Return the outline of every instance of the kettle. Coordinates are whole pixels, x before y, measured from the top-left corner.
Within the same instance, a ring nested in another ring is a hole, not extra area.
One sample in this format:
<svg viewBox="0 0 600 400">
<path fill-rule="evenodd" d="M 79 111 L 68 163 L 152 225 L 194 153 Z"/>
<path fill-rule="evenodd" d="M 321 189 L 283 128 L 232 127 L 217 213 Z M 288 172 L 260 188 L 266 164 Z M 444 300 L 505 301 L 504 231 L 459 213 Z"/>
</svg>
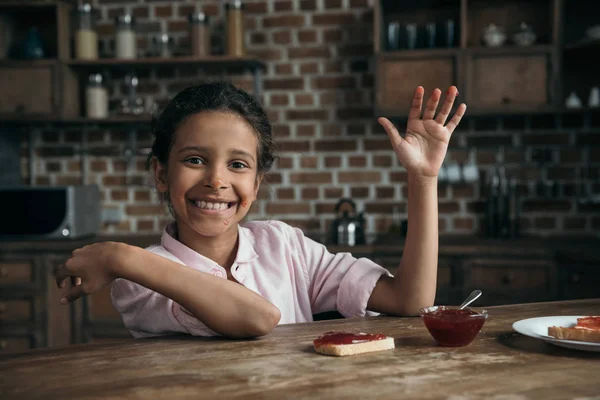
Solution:
<svg viewBox="0 0 600 400">
<path fill-rule="evenodd" d="M 332 224 L 330 239 L 331 243 L 338 245 L 350 246 L 361 245 L 365 244 L 364 223 L 364 218 L 363 213 L 357 213 L 355 204 L 351 199 L 343 198 L 338 201 L 335 207 L 336 217 Z"/>
</svg>

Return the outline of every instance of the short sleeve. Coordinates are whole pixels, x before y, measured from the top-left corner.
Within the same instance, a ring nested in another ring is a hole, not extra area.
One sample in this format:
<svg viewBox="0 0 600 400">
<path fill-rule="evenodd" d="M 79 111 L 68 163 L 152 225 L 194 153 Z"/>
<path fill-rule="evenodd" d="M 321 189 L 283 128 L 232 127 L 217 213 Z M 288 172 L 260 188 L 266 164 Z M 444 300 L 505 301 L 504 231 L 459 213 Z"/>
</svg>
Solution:
<svg viewBox="0 0 600 400">
<path fill-rule="evenodd" d="M 305 265 L 307 278 L 309 282 L 309 289 L 312 309 L 314 314 L 323 312 L 336 310 L 346 317 L 358 317 L 378 315 L 378 313 L 367 311 L 367 303 L 376 284 L 382 275 L 392 276 L 388 270 L 365 258 L 355 258 L 349 253 L 330 253 L 325 246 L 306 237 L 299 229 L 293 228 L 296 239 L 300 246 Z"/>
</svg>

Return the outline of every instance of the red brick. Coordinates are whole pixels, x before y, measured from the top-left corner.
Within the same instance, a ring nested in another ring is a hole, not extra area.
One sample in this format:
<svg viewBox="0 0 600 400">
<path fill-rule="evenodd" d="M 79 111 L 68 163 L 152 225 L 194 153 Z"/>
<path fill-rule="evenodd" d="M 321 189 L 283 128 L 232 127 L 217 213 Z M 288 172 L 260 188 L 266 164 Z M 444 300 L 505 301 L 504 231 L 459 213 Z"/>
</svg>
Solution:
<svg viewBox="0 0 600 400">
<path fill-rule="evenodd" d="M 306 47 L 288 48 L 288 56 L 290 59 L 309 58 L 324 58 L 326 59 L 331 57 L 331 52 L 329 47 L 320 46 L 322 47 Z"/>
<path fill-rule="evenodd" d="M 341 157 L 339 156 L 326 156 L 324 159 L 324 163 L 326 168 L 331 168 L 340 167 L 341 165 Z"/>
<path fill-rule="evenodd" d="M 293 166 L 293 159 L 290 157 L 280 157 L 277 162 L 277 167 L 281 169 L 291 169 Z"/>
<path fill-rule="evenodd" d="M 315 30 L 301 30 L 297 32 L 298 41 L 301 43 L 313 43 L 317 41 L 317 31 Z"/>
<path fill-rule="evenodd" d="M 390 139 L 386 137 L 385 139 L 369 139 L 365 140 L 364 145 L 366 151 L 387 150 L 392 150 Z"/>
<path fill-rule="evenodd" d="M 476 193 L 474 185 L 466 184 L 462 184 L 464 185 L 457 185 L 452 187 L 453 197 L 453 198 L 458 199 L 467 198 L 471 198 L 475 197 L 475 193 Z"/>
<path fill-rule="evenodd" d="M 342 6 L 342 0 L 324 0 L 324 8 L 327 9 L 341 8 Z"/>
<path fill-rule="evenodd" d="M 296 135 L 299 137 L 314 137 L 316 134 L 316 126 L 314 125 L 298 125 L 296 129 Z"/>
<path fill-rule="evenodd" d="M 310 214 L 310 204 L 304 203 L 290 203 L 279 202 L 275 203 L 271 203 L 267 204 L 267 210 L 266 210 L 268 214 Z"/>
<path fill-rule="evenodd" d="M 365 135 L 367 129 L 365 125 L 360 123 L 352 123 L 347 125 L 347 134 L 350 135 Z"/>
<path fill-rule="evenodd" d="M 277 147 L 278 151 L 285 152 L 306 152 L 310 150 L 310 143 L 306 141 L 294 141 L 288 140 L 286 141 L 281 141 L 277 142 Z"/>
<path fill-rule="evenodd" d="M 317 26 L 322 25 L 348 25 L 355 24 L 356 20 L 355 16 L 351 13 L 329 13 L 325 14 L 314 14 L 312 17 L 312 21 L 313 25 Z"/>
<path fill-rule="evenodd" d="M 338 199 L 342 197 L 343 197 L 343 189 L 341 188 L 325 188 L 324 191 L 324 197 L 327 199 Z"/>
<path fill-rule="evenodd" d="M 336 152 L 343 151 L 357 151 L 357 144 L 355 140 L 316 140 L 314 144 L 315 151 L 319 152 L 336 151 Z"/>
<path fill-rule="evenodd" d="M 264 44 L 267 42 L 266 34 L 263 32 L 253 32 L 250 36 L 250 43 L 255 45 L 259 45 Z"/>
<path fill-rule="evenodd" d="M 291 43 L 292 39 L 290 31 L 286 30 L 287 31 L 277 31 L 272 33 L 272 39 L 274 43 L 279 44 L 287 44 Z"/>
<path fill-rule="evenodd" d="M 293 188 L 279 188 L 277 191 L 277 199 L 288 200 L 293 200 L 295 199 L 295 195 L 294 190 Z"/>
<path fill-rule="evenodd" d="M 107 162 L 104 160 L 94 160 L 90 162 L 90 170 L 94 172 L 106 172 L 107 170 Z"/>
<path fill-rule="evenodd" d="M 146 6 L 141 6 L 137 7 L 132 7 L 132 14 L 134 17 L 139 19 L 144 18 L 148 18 L 149 16 L 149 8 Z"/>
<path fill-rule="evenodd" d="M 293 74 L 293 65 L 289 63 L 281 63 L 283 64 L 278 64 L 274 66 L 276 74 L 279 75 L 289 75 Z"/>
<path fill-rule="evenodd" d="M 333 29 L 328 29 L 324 30 L 323 35 L 323 41 L 326 43 L 334 43 L 341 42 L 343 39 L 343 32 L 341 29 L 335 28 L 331 28 Z"/>
<path fill-rule="evenodd" d="M 294 173 L 290 174 L 290 182 L 296 184 L 308 183 L 311 184 L 332 184 L 332 177 L 331 173 L 327 172 L 315 172 L 313 173 Z"/>
<path fill-rule="evenodd" d="M 474 222 L 473 218 L 467 217 L 455 217 L 453 220 L 453 225 L 454 229 L 461 230 L 465 230 L 472 231 L 475 225 Z"/>
<path fill-rule="evenodd" d="M 277 79 L 276 79 L 269 78 L 271 79 L 265 79 L 263 84 L 265 90 L 296 90 L 304 88 L 304 83 L 302 78 Z"/>
<path fill-rule="evenodd" d="M 348 161 L 349 167 L 357 168 L 358 167 L 365 167 L 367 163 L 366 157 L 364 156 L 349 156 Z"/>
<path fill-rule="evenodd" d="M 372 108 L 345 108 L 341 109 L 338 109 L 336 113 L 337 118 L 347 120 L 347 119 L 368 118 L 372 118 L 374 117 Z"/>
<path fill-rule="evenodd" d="M 126 190 L 112 190 L 111 193 L 111 199 L 115 201 L 119 201 L 128 200 L 128 191 Z"/>
<path fill-rule="evenodd" d="M 136 222 L 137 230 L 140 231 L 153 231 L 154 229 L 154 220 L 139 220 Z"/>
<path fill-rule="evenodd" d="M 522 212 L 541 212 L 545 213 L 552 212 L 566 212 L 572 210 L 572 205 L 570 201 L 560 200 L 547 200 L 538 199 L 534 200 L 525 200 L 522 205 Z"/>
<path fill-rule="evenodd" d="M 303 156 L 300 160 L 300 164 L 302 168 L 309 169 L 316 169 L 318 166 L 318 158 L 315 156 Z"/>
<path fill-rule="evenodd" d="M 305 11 L 317 10 L 316 9 L 316 0 L 300 0 L 300 10 Z"/>
<path fill-rule="evenodd" d="M 380 187 L 376 187 L 376 198 L 379 199 L 391 199 L 395 197 L 395 192 L 394 187 L 384 187 L 378 186 Z"/>
<path fill-rule="evenodd" d="M 563 224 L 563 228 L 570 231 L 584 231 L 586 228 L 586 219 L 583 217 L 568 217 L 564 219 Z"/>
<path fill-rule="evenodd" d="M 187 18 L 189 15 L 195 12 L 195 6 L 193 5 L 188 5 L 183 4 L 176 6 L 177 10 L 177 14 L 179 17 L 183 17 Z"/>
<path fill-rule="evenodd" d="M 534 224 L 535 228 L 540 229 L 555 229 L 557 225 L 557 223 L 556 218 L 552 217 L 538 217 L 534 219 Z"/>
<path fill-rule="evenodd" d="M 341 183 L 379 183 L 381 180 L 381 173 L 378 171 L 363 171 L 341 172 L 341 170 L 338 174 L 338 181 Z"/>
<path fill-rule="evenodd" d="M 442 202 L 438 204 L 438 210 L 440 214 L 455 213 L 459 211 L 460 209 L 458 202 Z"/>
<path fill-rule="evenodd" d="M 323 136 L 329 137 L 334 136 L 341 136 L 342 134 L 342 127 L 338 124 L 324 124 L 326 125 L 322 125 L 322 132 Z"/>
<path fill-rule="evenodd" d="M 386 202 L 374 202 L 372 203 L 370 202 L 365 204 L 365 213 L 372 214 L 386 214 L 391 216 L 395 208 L 402 213 L 405 212 L 404 207 L 405 209 L 405 204 L 400 204 L 393 202 L 392 203 Z"/>
<path fill-rule="evenodd" d="M 270 184 L 278 184 L 282 183 L 283 179 L 282 175 L 280 173 L 274 172 L 270 172 L 265 175 L 264 180 L 266 182 Z"/>
<path fill-rule="evenodd" d="M 164 215 L 164 208 L 159 205 L 142 205 L 144 206 L 136 205 L 131 205 L 126 207 L 125 211 L 127 215 L 134 216 L 145 215 L 160 216 Z"/>
<path fill-rule="evenodd" d="M 541 135 L 537 134 L 526 134 L 522 136 L 521 141 L 523 145 L 568 145 L 570 141 L 569 138 L 569 134 L 564 133 L 546 133 Z"/>
<path fill-rule="evenodd" d="M 289 98 L 287 94 L 271 94 L 270 97 L 270 104 L 273 106 L 284 106 L 289 104 Z"/>
<path fill-rule="evenodd" d="M 297 94 L 294 96 L 295 100 L 295 104 L 298 106 L 313 106 L 314 104 L 314 98 L 312 94 Z"/>
<path fill-rule="evenodd" d="M 316 110 L 288 110 L 286 113 L 286 118 L 289 120 L 328 120 L 328 112 L 325 110 L 320 110 L 314 109 Z"/>
<path fill-rule="evenodd" d="M 391 156 L 383 155 L 374 155 L 373 158 L 373 165 L 376 167 L 389 167 L 393 165 Z"/>
<path fill-rule="evenodd" d="M 309 188 L 303 188 L 301 192 L 301 198 L 305 200 L 311 200 L 318 199 L 319 197 L 319 193 L 318 188 L 311 187 Z"/>
<path fill-rule="evenodd" d="M 136 190 L 134 196 L 135 201 L 150 201 L 151 198 L 150 193 L 148 190 Z"/>
<path fill-rule="evenodd" d="M 263 18 L 263 28 L 284 28 L 301 27 L 305 25 L 305 17 L 301 15 L 286 15 L 282 16 L 271 16 Z"/>
<path fill-rule="evenodd" d="M 342 73 L 343 71 L 343 64 L 342 62 L 337 60 L 332 60 L 334 61 L 328 61 L 324 63 L 324 72 L 327 73 Z"/>
<path fill-rule="evenodd" d="M 364 8 L 368 7 L 368 0 L 350 0 L 350 7 L 353 8 Z"/>
<path fill-rule="evenodd" d="M 289 137 L 291 133 L 290 131 L 290 127 L 288 125 L 274 124 L 272 126 L 274 136 L 277 138 L 285 137 Z"/>
<path fill-rule="evenodd" d="M 172 7 L 171 5 L 158 6 L 158 5 L 154 7 L 154 15 L 159 18 L 164 17 L 171 17 L 173 12 Z"/>
<path fill-rule="evenodd" d="M 276 1 L 274 4 L 274 9 L 276 12 L 285 11 L 290 11 L 293 9 L 293 5 L 291 0 L 287 0 L 283 1 Z"/>
<path fill-rule="evenodd" d="M 351 187 L 351 197 L 354 198 L 368 198 L 369 196 L 369 191 L 370 191 L 369 187 Z"/>
<path fill-rule="evenodd" d="M 309 62 L 305 63 L 301 63 L 300 66 L 300 73 L 302 74 L 306 74 L 317 73 L 318 71 L 318 64 L 313 62 Z"/>
<path fill-rule="evenodd" d="M 338 76 L 336 77 L 317 77 L 313 78 L 312 83 L 312 87 L 318 89 L 325 89 L 348 88 L 356 88 L 356 79 L 351 76 Z"/>
</svg>

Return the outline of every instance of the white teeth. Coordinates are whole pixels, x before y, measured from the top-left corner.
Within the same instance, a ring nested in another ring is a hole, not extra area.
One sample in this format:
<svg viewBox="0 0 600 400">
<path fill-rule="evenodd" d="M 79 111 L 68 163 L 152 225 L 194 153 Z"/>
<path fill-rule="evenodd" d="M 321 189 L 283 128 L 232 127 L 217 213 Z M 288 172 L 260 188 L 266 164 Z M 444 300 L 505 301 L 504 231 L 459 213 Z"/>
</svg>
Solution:
<svg viewBox="0 0 600 400">
<path fill-rule="evenodd" d="M 215 203 L 203 201 L 196 201 L 195 203 L 197 207 L 204 209 L 222 211 L 228 208 L 228 203 Z"/>
</svg>

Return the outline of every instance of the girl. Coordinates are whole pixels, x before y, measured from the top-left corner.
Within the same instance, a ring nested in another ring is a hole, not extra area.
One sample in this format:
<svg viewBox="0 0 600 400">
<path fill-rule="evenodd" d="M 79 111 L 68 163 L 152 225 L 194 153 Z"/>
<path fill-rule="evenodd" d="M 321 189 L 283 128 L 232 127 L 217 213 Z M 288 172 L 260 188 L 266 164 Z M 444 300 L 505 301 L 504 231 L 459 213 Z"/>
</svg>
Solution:
<svg viewBox="0 0 600 400">
<path fill-rule="evenodd" d="M 267 335 L 277 324 L 312 321 L 313 314 L 336 310 L 346 317 L 385 314 L 404 316 L 416 315 L 421 307 L 432 306 L 435 297 L 438 249 L 437 174 L 446 153 L 450 137 L 467 108 L 462 103 L 452 118 L 446 123 L 458 92 L 455 87 L 449 87 L 439 113 L 435 115 L 442 91 L 435 89 L 422 112 L 424 89 L 420 86 L 415 91 L 405 137 L 401 135 L 387 118 L 379 118 L 401 163 L 408 172 L 409 225 L 403 256 L 396 276 L 367 259 L 356 259 L 350 253 L 330 254 L 324 246 L 305 237 L 300 230 L 278 221 L 257 221 L 240 224 L 256 197 L 263 177 L 275 160 L 272 132 L 265 112 L 252 96 L 226 83 L 209 83 L 185 89 L 171 101 L 153 123 L 154 142 L 149 160 L 157 189 L 167 203 L 175 220 L 162 234 L 161 243 L 144 249 L 117 242 L 96 243 L 76 250 L 56 272 L 56 283 L 64 292 L 61 303 L 66 304 L 111 284 L 112 303 L 121 314 L 125 325 L 136 338 L 181 332 L 205 336 L 221 335 L 234 338 L 247 338 Z"/>
</svg>

